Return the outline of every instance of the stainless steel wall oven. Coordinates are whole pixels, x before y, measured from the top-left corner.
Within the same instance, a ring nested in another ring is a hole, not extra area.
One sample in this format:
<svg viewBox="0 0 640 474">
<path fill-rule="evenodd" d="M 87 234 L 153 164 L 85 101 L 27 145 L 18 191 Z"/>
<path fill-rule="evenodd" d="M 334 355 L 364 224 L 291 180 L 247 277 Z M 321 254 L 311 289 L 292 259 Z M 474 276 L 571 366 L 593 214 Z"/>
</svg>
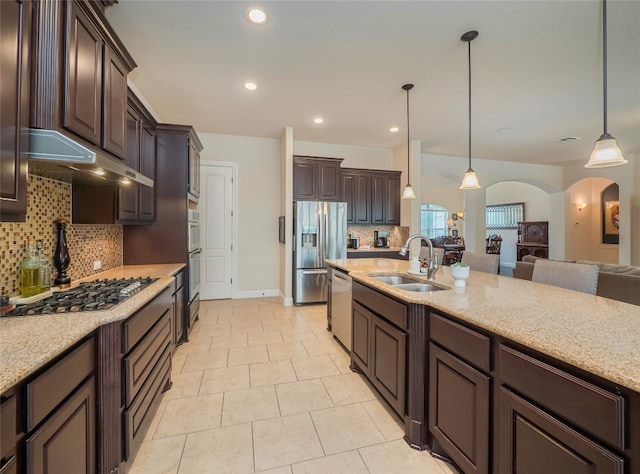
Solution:
<svg viewBox="0 0 640 474">
<path fill-rule="evenodd" d="M 188 210 L 188 249 L 189 263 L 188 261 L 189 276 L 188 297 L 190 303 L 199 292 L 200 280 L 200 260 L 202 252 L 200 238 L 200 216 L 198 211 L 192 210 Z"/>
</svg>

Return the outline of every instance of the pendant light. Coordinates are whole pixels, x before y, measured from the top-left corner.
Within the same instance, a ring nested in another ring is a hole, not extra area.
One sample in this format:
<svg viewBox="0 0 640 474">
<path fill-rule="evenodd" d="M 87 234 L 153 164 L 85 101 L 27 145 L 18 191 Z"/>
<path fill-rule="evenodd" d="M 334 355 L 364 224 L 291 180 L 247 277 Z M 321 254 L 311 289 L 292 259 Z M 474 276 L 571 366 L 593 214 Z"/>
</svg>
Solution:
<svg viewBox="0 0 640 474">
<path fill-rule="evenodd" d="M 594 168 L 609 167 L 621 165 L 628 163 L 624 158 L 620 149 L 617 145 L 615 138 L 608 133 L 607 128 L 607 28 L 606 5 L 606 0 L 603 0 L 603 107 L 604 111 L 603 116 L 603 133 L 597 141 L 588 161 L 584 166 L 586 168 Z"/>
<path fill-rule="evenodd" d="M 406 109 L 407 111 L 407 183 L 404 189 L 402 194 L 401 199 L 415 199 L 416 197 L 415 193 L 410 183 L 410 152 L 411 144 L 410 140 L 409 115 L 409 91 L 415 86 L 412 84 L 406 84 L 402 86 L 402 89 L 406 91 L 407 105 Z"/>
<path fill-rule="evenodd" d="M 478 35 L 478 31 L 469 31 L 462 35 L 461 40 L 468 43 L 468 55 L 469 95 L 468 93 L 469 99 L 468 107 L 469 115 L 469 138 L 468 142 L 469 154 L 469 166 L 467 171 L 466 171 L 459 189 L 468 190 L 478 189 L 481 187 L 475 172 L 471 166 L 471 43 Z"/>
</svg>

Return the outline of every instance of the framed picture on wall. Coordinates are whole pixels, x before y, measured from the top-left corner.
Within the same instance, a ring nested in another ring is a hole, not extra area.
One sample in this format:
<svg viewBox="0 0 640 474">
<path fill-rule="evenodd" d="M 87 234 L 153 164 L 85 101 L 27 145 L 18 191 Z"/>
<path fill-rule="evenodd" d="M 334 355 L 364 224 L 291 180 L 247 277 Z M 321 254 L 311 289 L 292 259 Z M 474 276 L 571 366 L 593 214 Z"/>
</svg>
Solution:
<svg viewBox="0 0 640 474">
<path fill-rule="evenodd" d="M 618 184 L 614 183 L 603 190 L 601 197 L 602 227 L 602 243 L 613 244 L 619 244 L 619 227 L 620 223 L 619 218 L 620 207 L 619 198 L 619 189 Z"/>
</svg>

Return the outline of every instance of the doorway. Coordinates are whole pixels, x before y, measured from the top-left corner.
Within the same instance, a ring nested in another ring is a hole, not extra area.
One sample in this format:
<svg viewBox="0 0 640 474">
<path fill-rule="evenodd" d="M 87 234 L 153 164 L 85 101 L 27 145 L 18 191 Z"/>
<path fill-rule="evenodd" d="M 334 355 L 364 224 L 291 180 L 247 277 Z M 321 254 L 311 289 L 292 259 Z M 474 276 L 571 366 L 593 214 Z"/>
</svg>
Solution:
<svg viewBox="0 0 640 474">
<path fill-rule="evenodd" d="M 201 192 L 200 196 L 202 257 L 200 293 L 200 298 L 204 300 L 233 298 L 233 271 L 234 265 L 233 238 L 234 194 L 233 189 L 236 170 L 234 164 L 208 164 L 204 161 L 201 165 Z"/>
</svg>

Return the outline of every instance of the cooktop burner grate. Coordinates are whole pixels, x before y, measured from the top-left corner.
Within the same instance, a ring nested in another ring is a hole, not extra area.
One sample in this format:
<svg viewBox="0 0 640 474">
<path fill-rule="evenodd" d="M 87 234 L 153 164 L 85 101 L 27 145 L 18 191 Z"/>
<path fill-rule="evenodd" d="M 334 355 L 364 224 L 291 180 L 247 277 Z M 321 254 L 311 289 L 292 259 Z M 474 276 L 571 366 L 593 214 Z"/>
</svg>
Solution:
<svg viewBox="0 0 640 474">
<path fill-rule="evenodd" d="M 40 315 L 75 312 L 107 310 L 112 308 L 129 297 L 139 292 L 158 278 L 145 277 L 145 278 L 111 279 L 98 280 L 81 283 L 76 287 L 63 291 L 54 292 L 51 296 L 32 303 L 19 305 L 2 316 L 14 316 Z"/>
</svg>

